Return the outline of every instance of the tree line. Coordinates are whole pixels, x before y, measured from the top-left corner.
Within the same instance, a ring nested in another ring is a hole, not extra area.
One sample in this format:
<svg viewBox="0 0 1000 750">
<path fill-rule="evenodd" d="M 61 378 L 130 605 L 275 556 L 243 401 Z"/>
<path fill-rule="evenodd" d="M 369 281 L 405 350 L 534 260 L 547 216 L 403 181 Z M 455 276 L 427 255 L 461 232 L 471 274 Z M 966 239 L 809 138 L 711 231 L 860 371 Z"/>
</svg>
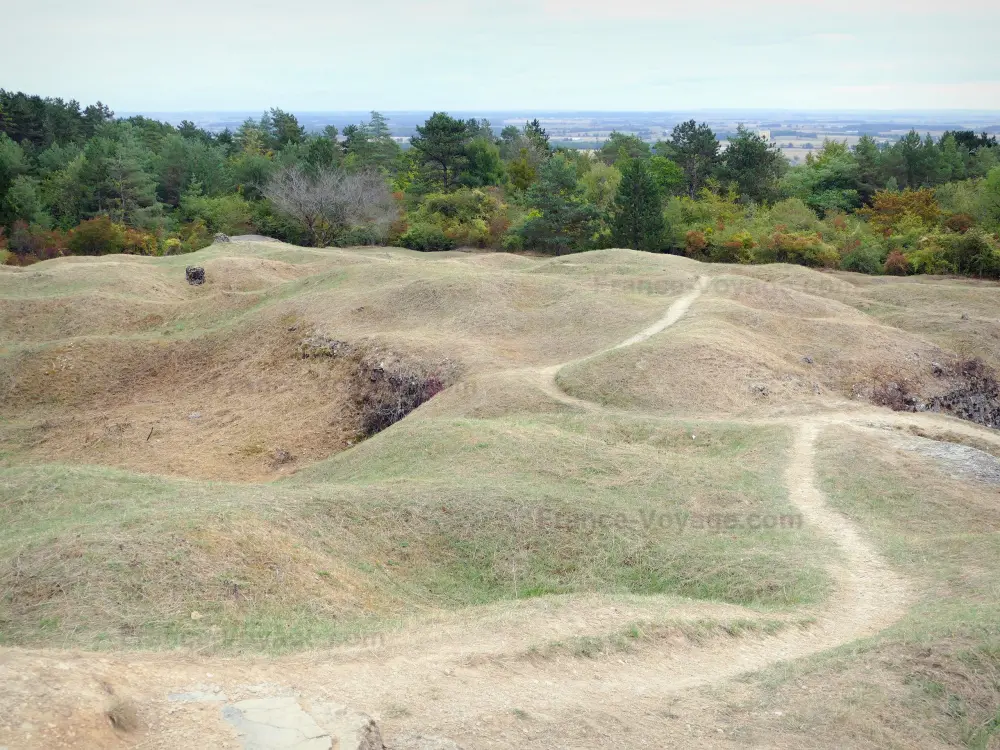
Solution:
<svg viewBox="0 0 1000 750">
<path fill-rule="evenodd" d="M 392 138 L 386 117 L 377 112 L 356 125 L 309 134 L 291 113 L 275 108 L 233 130 L 213 134 L 186 121 L 176 126 L 143 117 L 119 118 L 102 102 L 91 105 L 0 90 L 0 249 L 8 263 L 24 264 L 68 254 L 132 253 L 154 255 L 189 252 L 210 244 L 215 233 L 259 233 L 305 246 L 391 244 L 428 251 L 466 246 L 556 254 L 609 247 L 684 254 L 701 260 L 740 263 L 788 262 L 874 273 L 955 273 L 1000 277 L 1000 153 L 995 136 L 951 131 L 936 139 L 913 132 L 889 144 L 864 136 L 853 146 L 831 140 L 801 165 L 791 166 L 773 143 L 741 125 L 724 145 L 705 123 L 680 122 L 667 138 L 653 144 L 617 131 L 596 151 L 554 148 L 538 119 L 497 131 L 487 120 L 455 118 L 438 111 L 421 124 L 405 149 Z"/>
</svg>

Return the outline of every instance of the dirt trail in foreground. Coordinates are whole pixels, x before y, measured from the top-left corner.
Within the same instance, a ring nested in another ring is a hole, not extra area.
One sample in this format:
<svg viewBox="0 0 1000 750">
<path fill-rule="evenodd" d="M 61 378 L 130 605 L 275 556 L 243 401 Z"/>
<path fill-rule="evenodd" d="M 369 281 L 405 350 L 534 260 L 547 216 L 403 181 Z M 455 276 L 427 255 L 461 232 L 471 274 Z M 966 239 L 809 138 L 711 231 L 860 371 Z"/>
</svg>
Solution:
<svg viewBox="0 0 1000 750">
<path fill-rule="evenodd" d="M 726 745 L 723 737 L 699 734 L 698 712 L 712 709 L 692 693 L 678 709 L 678 694 L 696 687 L 710 685 L 783 661 L 814 654 L 876 633 L 901 617 L 910 598 L 910 587 L 890 569 L 849 520 L 828 508 L 814 480 L 815 443 L 823 424 L 863 421 L 859 413 L 771 421 L 794 427 L 795 437 L 786 474 L 789 495 L 807 524 L 838 547 L 840 560 L 831 572 L 835 590 L 821 609 L 801 613 L 815 619 L 809 627 L 788 626 L 776 635 L 717 640 L 700 649 L 679 635 L 594 659 L 526 654 L 527 646 L 581 633 L 612 633 L 641 614 L 641 607 L 601 606 L 582 598 L 549 610 L 543 601 L 523 607 L 506 619 L 478 621 L 470 615 L 456 615 L 452 621 L 389 636 L 377 644 L 276 659 L 205 659 L 189 654 L 100 654 L 12 649 L 0 651 L 4 683 L 0 698 L 0 747 L 137 747 L 148 748 L 241 747 L 235 731 L 221 717 L 220 706 L 246 697 L 296 695 L 306 711 L 319 702 L 334 700 L 378 716 L 389 744 L 398 732 L 415 731 L 454 738 L 467 749 L 500 747 L 663 747 L 670 738 L 703 746 Z M 102 713 L 112 693 L 135 700 L 143 728 L 128 736 L 111 730 Z M 676 301 L 658 323 L 607 351 L 642 342 L 680 320 L 708 283 L 703 277 L 693 291 Z M 712 617 L 760 618 L 759 614 L 723 605 L 687 604 L 669 611 L 678 620 Z M 602 407 L 567 395 L 554 382 L 561 365 L 538 371 L 546 393 L 569 405 L 595 411 Z M 195 700 L 177 700 L 176 694 L 195 695 Z M 663 707 L 675 707 L 667 720 Z"/>
</svg>

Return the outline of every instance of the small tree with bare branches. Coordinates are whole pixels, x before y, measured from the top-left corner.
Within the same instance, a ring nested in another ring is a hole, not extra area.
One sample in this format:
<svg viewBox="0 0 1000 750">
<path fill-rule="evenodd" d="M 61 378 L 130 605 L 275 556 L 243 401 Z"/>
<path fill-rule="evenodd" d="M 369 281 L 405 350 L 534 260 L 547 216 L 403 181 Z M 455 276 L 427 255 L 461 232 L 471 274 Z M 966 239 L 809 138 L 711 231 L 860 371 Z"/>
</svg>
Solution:
<svg viewBox="0 0 1000 750">
<path fill-rule="evenodd" d="M 372 170 L 350 173 L 334 169 L 307 171 L 299 167 L 287 167 L 275 174 L 263 192 L 277 210 L 300 222 L 306 231 L 310 246 L 327 246 L 338 235 L 348 229 L 362 227 L 372 227 L 384 231 L 391 224 L 398 210 L 389 191 L 384 176 Z"/>
</svg>

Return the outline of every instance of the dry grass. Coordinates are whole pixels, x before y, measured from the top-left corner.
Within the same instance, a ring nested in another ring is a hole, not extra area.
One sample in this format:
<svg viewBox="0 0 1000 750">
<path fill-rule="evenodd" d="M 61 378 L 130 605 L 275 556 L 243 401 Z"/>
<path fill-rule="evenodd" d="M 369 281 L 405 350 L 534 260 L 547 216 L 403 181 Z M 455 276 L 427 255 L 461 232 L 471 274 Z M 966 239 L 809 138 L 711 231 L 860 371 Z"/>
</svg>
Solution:
<svg viewBox="0 0 1000 750">
<path fill-rule="evenodd" d="M 673 328 L 670 336 L 656 338 L 637 346 L 611 352 L 565 369 L 560 375 L 560 384 L 574 396 L 632 409 L 688 415 L 714 414 L 773 415 L 810 413 L 827 408 L 844 408 L 853 398 L 866 397 L 876 374 L 886 370 L 925 386 L 929 395 L 941 388 L 932 374 L 932 362 L 945 359 L 948 352 L 920 338 L 879 323 L 844 304 L 786 287 L 729 274 L 715 278 L 692 312 Z M 800 269 L 819 278 L 818 273 Z"/>
<path fill-rule="evenodd" d="M 780 478 L 786 438 L 784 430 L 716 426 L 691 439 L 689 427 L 618 420 L 595 423 L 554 416 L 551 420 L 442 418 L 419 413 L 371 440 L 278 484 L 233 486 L 138 477 L 96 469 L 18 468 L 0 472 L 4 492 L 0 614 L 7 643 L 83 644 L 95 647 L 189 645 L 212 649 L 286 650 L 342 640 L 413 614 L 550 594 L 668 594 L 744 604 L 769 612 L 823 600 L 827 587 L 821 544 L 807 529 L 740 530 L 676 525 L 676 517 L 790 513 Z"/>
<path fill-rule="evenodd" d="M 406 251 L 305 251 L 274 243 L 235 243 L 229 251 L 215 245 L 192 258 L 68 258 L 0 274 L 0 344 L 0 396 L 5 423 L 0 423 L 0 452 L 24 460 L 66 460 L 204 478 L 256 480 L 271 478 L 344 449 L 358 428 L 351 418 L 343 370 L 334 363 L 297 361 L 296 344 L 314 329 L 353 342 L 376 339 L 386 348 L 426 362 L 454 361 L 470 374 L 568 358 L 614 343 L 659 311 L 669 296 L 636 294 L 623 301 L 619 290 L 600 288 L 591 272 L 579 279 L 551 261 L 496 260 L 497 256 L 440 255 L 431 259 Z M 204 264 L 208 280 L 203 287 L 189 287 L 183 280 L 184 263 Z M 297 457 L 296 465 L 276 467 L 260 458 L 280 449 Z M 680 287 L 688 274 L 656 270 Z M 601 326 L 584 324 L 593 315 L 599 316 Z"/>
<path fill-rule="evenodd" d="M 730 533 L 668 526 L 674 518 L 791 512 L 781 479 L 788 438 L 785 428 L 696 422 L 698 414 L 776 415 L 842 407 L 878 365 L 918 377 L 943 350 L 920 336 L 888 327 L 855 304 L 865 289 L 851 277 L 782 266 L 754 269 L 700 265 L 687 259 L 615 250 L 551 259 L 494 254 L 420 254 L 396 249 L 308 250 L 275 243 L 236 243 L 182 258 L 71 258 L 0 272 L 0 484 L 4 497 L 0 538 L 0 616 L 6 643 L 69 644 L 106 648 L 189 645 L 205 649 L 284 651 L 343 640 L 414 615 L 547 595 L 677 595 L 779 612 L 824 599 L 830 585 L 824 567 L 832 551 L 808 530 Z M 359 422 L 349 360 L 300 357 L 299 343 L 315 331 L 416 363 L 452 363 L 457 383 L 378 436 L 352 446 Z M 716 275 L 707 292 L 670 334 L 566 368 L 559 380 L 580 397 L 633 409 L 632 415 L 580 414 L 546 395 L 533 368 L 578 358 L 624 340 L 656 319 L 703 274 Z M 193 262 L 205 266 L 208 282 L 197 289 L 183 282 L 183 267 Z M 940 287 L 941 294 L 971 294 L 958 283 Z M 134 475 L 95 465 L 168 476 Z"/>
<path fill-rule="evenodd" d="M 934 461 L 909 449 L 910 438 L 894 433 L 829 427 L 822 439 L 818 468 L 829 500 L 877 541 L 895 567 L 920 584 L 922 599 L 900 623 L 873 639 L 807 660 L 775 667 L 727 696 L 718 695 L 726 730 L 747 745 L 777 742 L 777 746 L 885 748 L 947 747 L 993 748 L 1000 740 L 1000 592 L 996 587 L 1000 576 L 1000 510 L 997 485 L 957 474 L 949 463 Z"/>
</svg>

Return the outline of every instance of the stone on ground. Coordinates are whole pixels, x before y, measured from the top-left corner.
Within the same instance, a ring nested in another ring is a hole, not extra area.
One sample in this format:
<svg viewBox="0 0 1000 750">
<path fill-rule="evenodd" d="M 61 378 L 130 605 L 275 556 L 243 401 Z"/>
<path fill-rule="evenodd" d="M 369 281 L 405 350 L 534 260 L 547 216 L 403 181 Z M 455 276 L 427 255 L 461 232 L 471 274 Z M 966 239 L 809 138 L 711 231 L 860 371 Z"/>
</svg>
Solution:
<svg viewBox="0 0 1000 750">
<path fill-rule="evenodd" d="M 313 704 L 307 713 L 294 697 L 270 697 L 245 700 L 223 707 L 222 717 L 233 726 L 239 734 L 244 750 L 385 750 L 377 724 L 370 716 L 341 705 L 330 703 Z M 437 750 L 436 746 L 428 746 L 426 750 Z M 448 750 L 448 746 L 442 746 L 439 750 Z"/>
<path fill-rule="evenodd" d="M 186 269 L 186 277 L 189 284 L 196 285 L 200 285 L 204 283 L 205 279 L 205 272 L 203 267 L 189 266 Z"/>
<path fill-rule="evenodd" d="M 225 706 L 222 710 L 223 718 L 236 728 L 245 750 L 332 750 L 332 737 L 312 719 L 299 705 L 294 697 L 272 697 L 271 698 L 251 699 Z"/>
</svg>

